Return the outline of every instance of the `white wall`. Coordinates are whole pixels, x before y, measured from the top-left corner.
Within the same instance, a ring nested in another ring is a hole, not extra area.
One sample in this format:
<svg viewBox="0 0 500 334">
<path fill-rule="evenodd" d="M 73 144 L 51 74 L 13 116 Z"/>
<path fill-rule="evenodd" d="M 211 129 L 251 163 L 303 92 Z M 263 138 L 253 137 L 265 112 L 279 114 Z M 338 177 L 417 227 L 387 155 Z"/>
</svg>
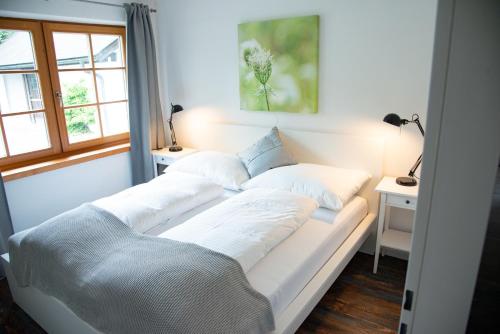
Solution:
<svg viewBox="0 0 500 334">
<path fill-rule="evenodd" d="M 309 0 L 264 0 L 244 1 L 222 0 L 215 1 L 195 0 L 172 0 L 158 3 L 160 19 L 158 23 L 161 74 L 165 82 L 164 100 L 182 104 L 187 110 L 175 118 L 179 141 L 197 126 L 211 121 L 240 124 L 248 124 L 328 131 L 389 137 L 386 146 L 385 175 L 405 175 L 421 152 L 423 141 L 416 126 L 410 125 L 400 131 L 381 122 L 386 113 L 397 113 L 406 118 L 417 112 L 425 123 L 431 68 L 436 0 L 411 1 Z M 247 112 L 239 110 L 239 90 L 237 24 L 248 21 L 308 15 L 320 14 L 319 107 L 319 113 L 315 115 L 301 115 L 284 113 Z M 413 217 L 394 209 L 392 215 L 402 222 L 401 227 L 406 230 Z"/>
<path fill-rule="evenodd" d="M 79 205 L 85 202 L 92 201 L 98 198 L 112 194 L 131 186 L 130 153 L 122 153 L 111 156 L 32 176 L 11 181 L 5 183 L 5 188 L 9 205 L 14 231 L 17 232 L 37 225 L 49 218 Z"/>
<path fill-rule="evenodd" d="M 87 201 L 91 201 L 124 189 L 131 185 L 130 153 L 124 153 L 107 157 L 49 172 L 8 182 L 5 183 L 6 192 L 15 232 L 34 226 L 55 215 L 77 206 Z M 68 0 L 0 0 L 0 16 L 75 22 L 125 25 L 126 17 L 124 9 L 117 7 L 100 6 L 80 3 Z M 128 1 L 107 1 L 120 4 Z"/>
</svg>

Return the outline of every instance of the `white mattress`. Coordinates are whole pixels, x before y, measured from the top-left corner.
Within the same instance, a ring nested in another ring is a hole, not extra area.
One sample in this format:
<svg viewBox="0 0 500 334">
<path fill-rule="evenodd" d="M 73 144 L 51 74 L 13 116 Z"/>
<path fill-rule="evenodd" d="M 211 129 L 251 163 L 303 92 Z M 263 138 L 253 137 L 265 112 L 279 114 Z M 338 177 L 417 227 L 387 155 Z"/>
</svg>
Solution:
<svg viewBox="0 0 500 334">
<path fill-rule="evenodd" d="M 299 294 L 302 289 L 345 240 L 367 214 L 368 210 L 367 201 L 361 197 L 355 197 L 338 213 L 328 210 L 322 213 L 335 217 L 330 223 L 316 219 L 311 219 L 286 240 L 276 247 L 247 273 L 247 277 L 252 286 L 270 300 L 275 317 L 281 314 L 293 299 Z"/>
</svg>

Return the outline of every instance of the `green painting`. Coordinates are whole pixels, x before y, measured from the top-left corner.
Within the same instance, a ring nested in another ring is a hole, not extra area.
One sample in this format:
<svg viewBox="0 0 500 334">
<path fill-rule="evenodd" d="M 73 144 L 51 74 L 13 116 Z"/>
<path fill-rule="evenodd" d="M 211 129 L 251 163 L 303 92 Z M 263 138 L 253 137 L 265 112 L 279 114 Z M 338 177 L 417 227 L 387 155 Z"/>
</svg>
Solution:
<svg viewBox="0 0 500 334">
<path fill-rule="evenodd" d="M 241 110 L 262 111 L 278 111 L 298 113 L 318 113 L 318 64 L 319 42 L 319 16 L 299 17 L 247 23 L 240 24 L 238 28 L 239 51 L 240 95 L 240 106 Z"/>
</svg>

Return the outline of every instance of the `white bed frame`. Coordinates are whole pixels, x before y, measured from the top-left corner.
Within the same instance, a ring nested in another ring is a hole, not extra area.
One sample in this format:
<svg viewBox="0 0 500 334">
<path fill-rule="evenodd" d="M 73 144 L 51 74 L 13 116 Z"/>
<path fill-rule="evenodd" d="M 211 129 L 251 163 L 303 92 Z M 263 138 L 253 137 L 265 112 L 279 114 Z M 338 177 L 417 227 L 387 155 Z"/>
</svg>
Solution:
<svg viewBox="0 0 500 334">
<path fill-rule="evenodd" d="M 372 174 L 372 180 L 361 190 L 361 195 L 367 199 L 369 204 L 369 213 L 283 312 L 276 317 L 276 329 L 274 333 L 294 333 L 340 274 L 358 250 L 364 245 L 363 251 L 373 252 L 373 243 L 374 223 L 378 206 L 378 201 L 374 188 L 382 176 L 384 144 L 382 139 L 331 133 L 284 129 L 280 129 L 285 145 L 299 161 L 326 164 L 347 168 L 356 168 L 368 171 Z M 10 266 L 8 254 L 4 254 L 1 259 L 7 276 L 14 301 L 42 327 L 49 333 L 64 334 L 68 333 L 81 334 L 94 334 L 100 333 L 78 317 L 62 303 L 32 287 L 21 288 L 16 285 Z M 197 130 L 179 137 L 184 138 L 183 145 L 199 149 L 211 149 L 235 153 L 245 148 L 268 132 L 270 128 L 225 124 L 208 124 L 201 129 L 198 125 Z"/>
</svg>

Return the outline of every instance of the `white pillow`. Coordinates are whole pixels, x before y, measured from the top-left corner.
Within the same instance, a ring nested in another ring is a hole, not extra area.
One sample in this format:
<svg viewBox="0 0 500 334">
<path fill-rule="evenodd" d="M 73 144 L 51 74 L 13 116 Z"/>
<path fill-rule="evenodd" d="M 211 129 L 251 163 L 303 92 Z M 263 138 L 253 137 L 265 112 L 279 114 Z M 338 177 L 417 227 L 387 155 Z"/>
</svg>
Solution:
<svg viewBox="0 0 500 334">
<path fill-rule="evenodd" d="M 285 190 L 311 197 L 319 203 L 319 206 L 334 210 L 340 210 L 361 188 L 371 177 L 368 173 L 364 171 L 332 167 L 323 165 L 309 164 L 302 163 L 295 165 L 275 168 L 267 171 L 251 179 L 242 185 L 242 189 L 263 188 L 271 188 Z"/>
<path fill-rule="evenodd" d="M 235 155 L 212 151 L 201 151 L 187 156 L 178 160 L 168 167 L 164 172 L 177 171 L 207 177 L 213 182 L 222 186 L 227 189 L 234 190 L 240 190 L 241 184 L 248 180 L 249 176 L 245 167 L 239 158 Z"/>
</svg>

